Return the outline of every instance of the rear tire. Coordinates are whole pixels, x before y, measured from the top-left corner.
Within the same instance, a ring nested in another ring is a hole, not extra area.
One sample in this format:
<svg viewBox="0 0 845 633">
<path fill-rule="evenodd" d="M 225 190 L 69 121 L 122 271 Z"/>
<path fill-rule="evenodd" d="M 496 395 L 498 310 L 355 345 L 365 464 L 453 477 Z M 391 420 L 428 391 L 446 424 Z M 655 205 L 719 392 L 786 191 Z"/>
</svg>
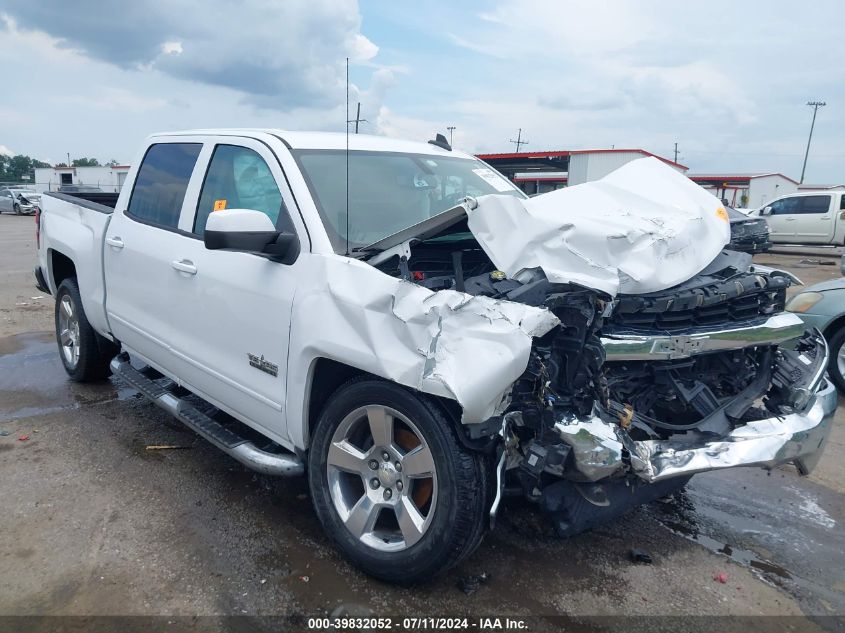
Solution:
<svg viewBox="0 0 845 633">
<path fill-rule="evenodd" d="M 66 372 L 71 380 L 78 382 L 88 382 L 106 379 L 111 373 L 109 362 L 120 351 L 118 346 L 100 335 L 91 327 L 84 312 L 76 278 L 68 278 L 61 282 L 56 296 L 55 315 L 55 328 L 60 358 Z"/>
<path fill-rule="evenodd" d="M 845 393 L 845 326 L 836 331 L 828 340 L 829 350 L 830 356 L 828 366 L 828 372 L 831 379 L 841 393 Z"/>
<path fill-rule="evenodd" d="M 466 558 L 480 543 L 486 523 L 488 473 L 484 456 L 466 449 L 457 438 L 455 426 L 431 400 L 396 384 L 375 379 L 357 378 L 345 384 L 331 396 L 317 423 L 308 458 L 308 477 L 316 513 L 328 535 L 353 564 L 372 576 L 392 583 L 410 584 L 431 579 Z"/>
</svg>

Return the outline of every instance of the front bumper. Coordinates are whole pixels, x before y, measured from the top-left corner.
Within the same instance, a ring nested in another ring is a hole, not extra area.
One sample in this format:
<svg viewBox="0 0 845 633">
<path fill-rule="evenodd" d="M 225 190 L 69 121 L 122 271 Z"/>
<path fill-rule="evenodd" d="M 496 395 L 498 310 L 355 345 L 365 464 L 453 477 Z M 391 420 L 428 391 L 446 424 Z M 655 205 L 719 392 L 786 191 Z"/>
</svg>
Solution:
<svg viewBox="0 0 845 633">
<path fill-rule="evenodd" d="M 633 441 L 623 428 L 594 414 L 587 418 L 566 417 L 555 424 L 554 429 L 563 441 L 570 446 L 578 479 L 592 482 L 628 472 L 647 482 L 652 483 L 678 477 L 686 477 L 702 472 L 744 466 L 771 468 L 780 464 L 794 462 L 802 474 L 810 473 L 820 458 L 830 432 L 832 418 L 837 406 L 837 393 L 833 386 L 824 376 L 828 355 L 827 345 L 821 334 L 815 333 L 815 343 L 821 356 L 814 372 L 792 390 L 793 412 L 745 423 L 725 435 L 705 441 L 707 434 L 694 441 L 673 439 Z"/>
<path fill-rule="evenodd" d="M 637 333 L 613 333 L 601 338 L 602 345 L 605 349 L 607 361 L 658 360 L 666 360 L 689 357 L 704 353 L 752 347 L 764 344 L 778 344 L 799 337 L 804 333 L 806 326 L 800 317 L 793 313 L 783 312 L 754 322 L 735 325 L 727 328 L 697 329 L 689 331 L 662 335 L 645 335 Z"/>
</svg>

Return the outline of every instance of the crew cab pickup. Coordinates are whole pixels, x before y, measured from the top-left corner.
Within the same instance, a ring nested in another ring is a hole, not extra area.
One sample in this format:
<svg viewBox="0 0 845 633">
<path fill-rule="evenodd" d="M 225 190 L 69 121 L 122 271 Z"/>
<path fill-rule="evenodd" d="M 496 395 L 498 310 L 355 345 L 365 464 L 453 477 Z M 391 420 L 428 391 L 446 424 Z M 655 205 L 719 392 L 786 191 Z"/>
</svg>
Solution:
<svg viewBox="0 0 845 633">
<path fill-rule="evenodd" d="M 382 579 L 406 583 L 424 580 L 470 555 L 494 520 L 506 482 L 540 504 L 561 536 L 571 535 L 679 488 L 695 473 L 724 468 L 794 463 L 804 475 L 815 466 L 828 435 L 837 397 L 825 377 L 829 354 L 822 336 L 782 309 L 790 276 L 752 265 L 750 256 L 728 250 L 728 215 L 715 198 L 655 159 L 636 160 L 601 180 L 530 198 L 485 164 L 450 148 L 442 137 L 430 142 L 269 130 L 205 130 L 155 135 L 146 140 L 118 196 L 46 193 L 37 224 L 39 286 L 53 294 L 59 356 L 71 380 L 88 381 L 117 376 L 244 465 L 271 476 L 307 476 L 317 517 L 337 545 L 358 567 Z"/>
<path fill-rule="evenodd" d="M 784 196 L 773 200 L 749 215 L 764 217 L 769 225 L 771 241 L 777 243 L 812 244 L 824 244 L 841 245 L 845 244 L 845 193 L 841 191 L 805 191 Z"/>
</svg>

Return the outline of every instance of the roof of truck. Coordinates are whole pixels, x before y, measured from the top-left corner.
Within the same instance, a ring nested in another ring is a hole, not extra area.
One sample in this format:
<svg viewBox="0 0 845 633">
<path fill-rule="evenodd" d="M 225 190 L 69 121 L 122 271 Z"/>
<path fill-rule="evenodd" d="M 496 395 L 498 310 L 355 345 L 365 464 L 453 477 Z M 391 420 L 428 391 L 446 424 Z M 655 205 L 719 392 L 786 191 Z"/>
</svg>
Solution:
<svg viewBox="0 0 845 633">
<path fill-rule="evenodd" d="M 203 129 L 178 131 L 154 134 L 150 138 L 167 136 L 206 135 L 225 135 L 251 137 L 257 137 L 263 134 L 267 134 L 281 138 L 290 149 L 346 149 L 347 135 L 342 133 L 330 132 L 295 131 L 268 128 L 221 128 L 219 129 Z M 348 138 L 350 150 L 367 150 L 385 152 L 401 152 L 474 158 L 468 154 L 455 150 L 449 151 L 424 141 L 412 141 L 365 134 L 349 134 Z"/>
</svg>

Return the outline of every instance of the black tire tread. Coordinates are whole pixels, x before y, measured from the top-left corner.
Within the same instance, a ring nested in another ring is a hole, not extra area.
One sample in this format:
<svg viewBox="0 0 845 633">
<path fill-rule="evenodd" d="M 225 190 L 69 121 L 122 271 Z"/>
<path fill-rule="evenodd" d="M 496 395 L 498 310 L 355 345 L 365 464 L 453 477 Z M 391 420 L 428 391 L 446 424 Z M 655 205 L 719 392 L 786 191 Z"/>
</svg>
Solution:
<svg viewBox="0 0 845 633">
<path fill-rule="evenodd" d="M 62 281 L 57 291 L 54 317 L 57 343 L 59 347 L 60 358 L 70 379 L 76 382 L 91 382 L 105 379 L 111 374 L 110 361 L 120 351 L 116 344 L 101 336 L 93 329 L 88 321 L 83 308 L 77 280 L 71 276 Z M 59 338 L 59 308 L 62 297 L 66 294 L 70 296 L 78 315 L 80 334 L 80 358 L 75 368 L 70 368 L 65 362 Z"/>
<path fill-rule="evenodd" d="M 332 402 L 342 398 L 362 385 L 378 385 L 381 389 L 402 391 L 405 396 L 411 395 L 426 411 L 444 434 L 455 472 L 456 495 L 454 506 L 457 510 L 444 533 L 448 540 L 446 549 L 441 549 L 436 556 L 428 556 L 421 560 L 393 568 L 388 565 L 375 567 L 348 550 L 332 531 L 332 526 L 320 518 L 329 535 L 347 555 L 353 564 L 371 575 L 389 582 L 406 585 L 427 581 L 446 571 L 468 557 L 479 545 L 485 533 L 487 523 L 488 475 L 483 456 L 464 447 L 457 436 L 454 422 L 450 420 L 432 399 L 413 392 L 397 384 L 367 376 L 360 376 L 350 380 L 337 389 L 329 398 L 319 417 L 309 461 L 309 482 L 312 486 L 312 498 L 315 497 L 313 489 L 317 475 L 312 463 L 315 459 L 313 448 L 319 443 L 316 434 L 323 431 L 324 420 Z"/>
<path fill-rule="evenodd" d="M 835 385 L 841 393 L 845 393 L 845 378 L 838 368 L 837 358 L 840 350 L 845 343 L 845 326 L 834 332 L 832 335 L 828 335 L 828 341 L 830 357 L 828 364 L 828 374 Z"/>
</svg>

